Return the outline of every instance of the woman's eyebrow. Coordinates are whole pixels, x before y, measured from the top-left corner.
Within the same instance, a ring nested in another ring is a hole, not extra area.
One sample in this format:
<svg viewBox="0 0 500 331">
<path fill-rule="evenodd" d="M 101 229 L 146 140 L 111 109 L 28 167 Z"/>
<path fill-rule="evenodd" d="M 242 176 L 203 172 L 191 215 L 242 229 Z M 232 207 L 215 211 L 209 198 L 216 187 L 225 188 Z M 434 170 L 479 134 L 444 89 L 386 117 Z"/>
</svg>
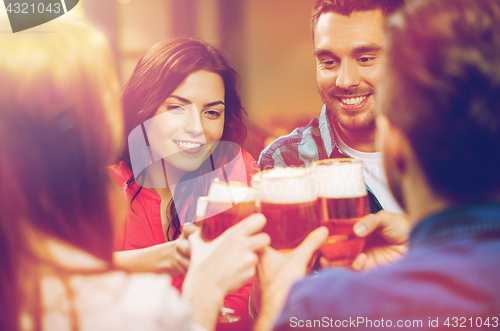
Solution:
<svg viewBox="0 0 500 331">
<path fill-rule="evenodd" d="M 225 103 L 223 101 L 219 100 L 217 101 L 216 101 L 204 104 L 204 107 L 211 107 L 217 105 L 219 105 L 220 104 L 225 106 Z"/>
<path fill-rule="evenodd" d="M 185 104 L 190 104 L 194 103 L 190 100 L 176 95 L 172 95 L 168 98 L 174 98 Z M 225 106 L 225 103 L 221 100 L 217 100 L 219 101 L 216 101 L 204 104 L 204 107 L 210 107 L 221 104 Z"/>
<path fill-rule="evenodd" d="M 189 104 L 194 103 L 188 99 L 178 96 L 174 95 L 172 95 L 168 98 L 174 98 L 182 102 L 182 103 Z"/>
</svg>

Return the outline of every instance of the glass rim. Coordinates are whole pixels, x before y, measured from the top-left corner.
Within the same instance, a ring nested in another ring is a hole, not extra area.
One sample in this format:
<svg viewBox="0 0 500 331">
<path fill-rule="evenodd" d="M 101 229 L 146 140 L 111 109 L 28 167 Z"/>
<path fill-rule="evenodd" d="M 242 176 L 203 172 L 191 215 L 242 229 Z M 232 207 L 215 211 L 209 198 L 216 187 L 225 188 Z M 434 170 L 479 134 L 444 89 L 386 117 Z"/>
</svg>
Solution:
<svg viewBox="0 0 500 331">
<path fill-rule="evenodd" d="M 250 195 L 253 197 L 249 200 L 245 199 L 236 203 L 236 204 L 244 202 L 251 202 L 257 200 L 258 193 L 258 189 L 250 185 L 241 182 L 229 180 L 228 181 L 222 180 L 218 178 L 214 178 L 209 188 L 208 194 L 210 193 L 210 187 L 215 183 L 222 185 L 232 191 L 231 187 L 236 187 L 243 188 L 248 190 L 246 196 Z M 228 203 L 234 203 L 231 201 L 216 201 L 214 197 L 212 198 L 208 195 L 205 196 L 201 196 L 197 198 L 205 198 L 201 201 L 215 202 Z"/>
<path fill-rule="evenodd" d="M 254 175 L 255 176 L 261 181 L 264 179 L 267 180 L 281 180 L 306 177 L 312 175 L 312 170 L 308 167 L 275 167 L 277 168 L 268 169 L 257 173 L 252 176 L 252 179 Z M 264 175 L 280 168 L 287 169 L 304 170 L 304 173 L 299 175 L 287 175 L 276 177 L 266 177 L 262 175 Z M 259 174 L 259 176 L 256 176 L 256 175 Z"/>
<path fill-rule="evenodd" d="M 357 164 L 361 163 L 362 165 L 362 161 L 361 159 L 353 158 L 334 158 L 330 159 L 326 159 L 314 161 L 311 163 L 311 167 L 322 166 L 351 163 L 352 164 Z"/>
<path fill-rule="evenodd" d="M 217 177 L 218 178 L 213 179 L 211 184 L 216 183 L 221 183 L 221 184 L 225 183 L 229 185 L 230 186 L 246 187 L 251 188 L 251 186 L 241 182 L 231 180 L 225 181 L 227 180 L 221 180 L 221 179 Z"/>
</svg>

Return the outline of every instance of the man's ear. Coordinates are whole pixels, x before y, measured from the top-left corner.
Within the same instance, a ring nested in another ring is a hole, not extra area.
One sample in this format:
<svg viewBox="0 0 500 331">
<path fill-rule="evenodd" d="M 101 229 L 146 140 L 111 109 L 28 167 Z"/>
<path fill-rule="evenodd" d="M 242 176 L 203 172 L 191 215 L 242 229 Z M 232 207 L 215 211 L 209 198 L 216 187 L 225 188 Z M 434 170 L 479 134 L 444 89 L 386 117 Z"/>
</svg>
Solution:
<svg viewBox="0 0 500 331">
<path fill-rule="evenodd" d="M 406 173 L 411 150 L 409 140 L 402 130 L 393 124 L 391 122 L 385 115 L 377 115 L 377 142 L 379 150 L 383 151 L 384 162 L 391 165 L 391 167 L 395 167 L 400 174 Z"/>
</svg>

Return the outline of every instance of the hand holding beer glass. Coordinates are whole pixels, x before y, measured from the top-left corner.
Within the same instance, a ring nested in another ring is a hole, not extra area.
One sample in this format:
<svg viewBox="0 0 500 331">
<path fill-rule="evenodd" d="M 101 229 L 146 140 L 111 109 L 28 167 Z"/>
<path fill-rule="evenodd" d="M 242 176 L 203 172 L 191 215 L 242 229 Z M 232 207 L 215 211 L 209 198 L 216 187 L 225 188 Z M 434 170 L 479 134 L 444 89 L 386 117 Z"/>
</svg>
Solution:
<svg viewBox="0 0 500 331">
<path fill-rule="evenodd" d="M 255 212 L 255 201 L 257 193 L 255 189 L 248 186 L 242 183 L 229 181 L 225 182 L 216 178 L 212 183 L 209 190 L 208 196 L 198 198 L 196 209 L 196 224 L 200 226 L 203 240 L 208 241 L 212 241 L 229 228 Z M 241 320 L 239 316 L 233 315 L 235 311 L 222 305 L 218 320 L 222 323 L 232 323 Z"/>
<path fill-rule="evenodd" d="M 276 168 L 261 172 L 259 176 L 253 179 L 258 183 L 260 191 L 260 208 L 262 213 L 266 217 L 267 221 L 263 231 L 269 234 L 271 238 L 271 247 L 282 252 L 286 252 L 296 247 L 305 239 L 308 234 L 319 226 L 320 217 L 318 200 L 316 195 L 310 187 L 313 182 L 312 170 L 308 168 L 290 168 Z"/>
<path fill-rule="evenodd" d="M 216 238 L 233 225 L 254 213 L 255 209 L 256 190 L 242 183 L 229 181 L 225 182 L 216 178 L 212 183 L 207 197 L 198 197 L 196 214 L 197 218 L 197 223 L 201 228 L 202 238 L 206 241 L 210 241 Z"/>
<path fill-rule="evenodd" d="M 367 237 L 361 238 L 356 236 L 353 231 L 353 225 L 369 212 L 369 207 L 366 188 L 363 175 L 363 164 L 361 160 L 353 159 L 329 159 L 313 162 L 312 167 L 318 191 L 318 195 L 321 206 L 321 224 L 329 229 L 329 237 L 320 249 L 325 258 L 329 261 L 330 265 L 349 266 L 363 249 Z"/>
</svg>

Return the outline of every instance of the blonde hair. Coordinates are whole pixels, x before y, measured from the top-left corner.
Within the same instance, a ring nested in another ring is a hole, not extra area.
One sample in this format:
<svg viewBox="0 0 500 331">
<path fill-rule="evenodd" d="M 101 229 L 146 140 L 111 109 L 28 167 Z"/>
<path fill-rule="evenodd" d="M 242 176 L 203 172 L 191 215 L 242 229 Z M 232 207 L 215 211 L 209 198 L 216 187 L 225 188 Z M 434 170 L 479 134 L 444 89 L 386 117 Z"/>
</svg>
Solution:
<svg viewBox="0 0 500 331">
<path fill-rule="evenodd" d="M 30 245 L 30 233 L 54 238 L 84 250 L 108 262 L 112 259 L 113 234 L 114 230 L 109 200 L 111 184 L 106 166 L 113 162 L 119 150 L 123 126 L 115 64 L 105 37 L 95 29 L 78 22 L 58 22 L 57 20 L 38 29 L 15 34 L 0 35 L 0 142 L 0 264 L 0 329 L 18 330 L 21 308 L 38 306 L 36 292 L 26 296 L 25 291 L 37 282 L 36 265 L 42 263 L 37 247 Z M 32 315 L 37 315 L 37 308 L 30 308 Z"/>
</svg>

